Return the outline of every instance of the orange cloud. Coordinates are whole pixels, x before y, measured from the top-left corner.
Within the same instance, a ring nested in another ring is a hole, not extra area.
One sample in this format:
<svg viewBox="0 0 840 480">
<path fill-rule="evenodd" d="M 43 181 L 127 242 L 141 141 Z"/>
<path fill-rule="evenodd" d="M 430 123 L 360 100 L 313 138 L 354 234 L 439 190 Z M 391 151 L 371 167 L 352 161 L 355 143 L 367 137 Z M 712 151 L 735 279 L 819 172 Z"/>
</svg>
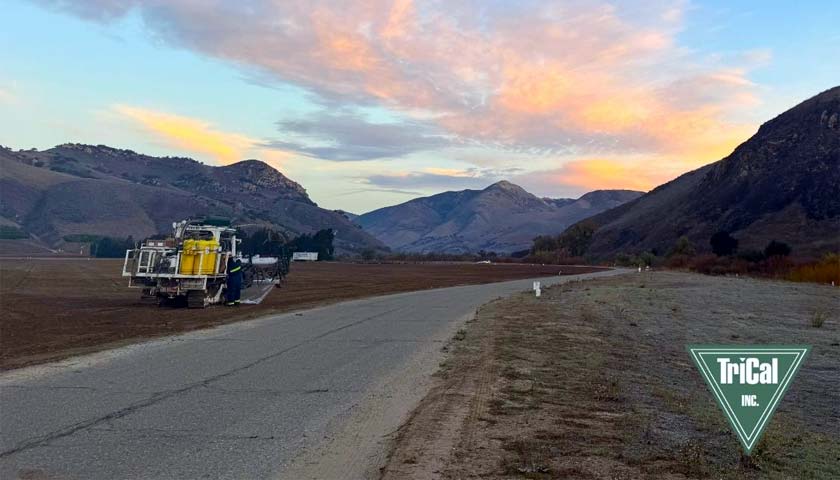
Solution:
<svg viewBox="0 0 840 480">
<path fill-rule="evenodd" d="M 582 129 L 589 131 L 613 132 L 624 132 L 649 120 L 652 106 L 649 100 L 636 96 L 631 92 L 622 92 L 622 95 L 594 99 L 580 106 L 578 110 L 572 112 L 572 116 Z"/>
<path fill-rule="evenodd" d="M 470 173 L 460 169 L 452 168 L 446 168 L 430 167 L 423 169 L 423 172 L 438 175 L 443 175 L 457 177 L 467 177 L 471 176 Z"/>
<path fill-rule="evenodd" d="M 292 152 L 276 148 L 267 148 L 259 141 L 246 135 L 218 130 L 209 122 L 202 120 L 149 109 L 125 105 L 113 105 L 111 111 L 135 123 L 159 141 L 172 148 L 181 150 L 193 155 L 207 155 L 219 164 L 229 164 L 249 158 L 259 159 L 280 170 L 296 158 Z"/>
<path fill-rule="evenodd" d="M 569 162 L 560 169 L 549 174 L 553 183 L 591 189 L 629 189 L 646 191 L 663 182 L 673 177 L 672 173 L 660 173 L 652 171 L 648 166 L 640 162 L 630 162 L 608 159 L 586 159 Z"/>
<path fill-rule="evenodd" d="M 227 164 L 242 160 L 245 152 L 252 150 L 257 142 L 253 139 L 244 135 L 216 130 L 210 123 L 200 120 L 142 108 L 123 105 L 116 105 L 112 109 L 117 113 L 135 122 L 168 145 L 179 149 L 208 155 L 223 164 Z"/>
<path fill-rule="evenodd" d="M 504 79 L 499 91 L 497 99 L 498 103 L 505 108 L 513 111 L 537 114 L 543 114 L 557 110 L 569 97 L 575 96 L 578 91 L 576 87 L 576 79 L 557 65 L 535 64 L 522 63 L 522 64 L 506 66 L 503 75 Z"/>
<path fill-rule="evenodd" d="M 414 12 L 414 5 L 412 0 L 395 0 L 389 12 L 385 25 L 381 31 L 382 38 L 388 40 L 397 38 L 406 35 L 411 28 Z"/>
</svg>

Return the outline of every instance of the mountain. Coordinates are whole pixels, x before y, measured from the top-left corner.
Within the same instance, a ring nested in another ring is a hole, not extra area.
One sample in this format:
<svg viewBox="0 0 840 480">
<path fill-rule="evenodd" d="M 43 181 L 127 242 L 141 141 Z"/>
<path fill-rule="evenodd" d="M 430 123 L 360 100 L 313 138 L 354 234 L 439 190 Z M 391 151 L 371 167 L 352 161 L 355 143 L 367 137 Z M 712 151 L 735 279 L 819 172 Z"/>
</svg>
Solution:
<svg viewBox="0 0 840 480">
<path fill-rule="evenodd" d="M 188 158 L 174 157 L 154 157 L 100 145 L 64 144 L 45 151 L 0 149 L 0 221 L 17 226 L 53 247 L 60 246 L 66 234 L 88 234 L 140 238 L 170 230 L 173 221 L 207 215 L 231 218 L 236 224 L 254 227 L 273 226 L 293 235 L 329 228 L 336 229 L 336 246 L 339 251 L 356 251 L 367 248 L 383 249 L 384 245 L 338 213 L 320 208 L 309 198 L 304 188 L 270 166 L 258 160 L 247 160 L 226 166 L 212 167 Z"/>
<path fill-rule="evenodd" d="M 687 236 L 698 251 L 710 251 L 709 240 L 716 231 L 727 231 L 739 240 L 739 250 L 761 249 L 773 239 L 792 245 L 794 255 L 816 255 L 825 251 L 840 251 L 840 87 L 835 87 L 804 102 L 762 125 L 754 136 L 739 146 L 726 158 L 683 175 L 635 200 L 591 218 L 597 227 L 587 253 L 596 259 L 608 259 L 620 252 L 633 253 L 652 250 L 660 254 L 666 253 L 680 236 Z"/>
<path fill-rule="evenodd" d="M 351 222 L 355 223 L 357 218 L 359 217 L 359 215 L 340 209 L 336 210 L 333 210 L 337 213 L 343 216 L 348 220 Z"/>
<path fill-rule="evenodd" d="M 452 191 L 416 199 L 397 205 L 376 210 L 359 216 L 356 221 L 364 229 L 390 247 L 399 251 L 461 253 L 482 250 L 506 253 L 529 248 L 534 237 L 543 234 L 556 234 L 572 223 L 636 198 L 643 193 L 623 190 L 608 190 L 591 192 L 576 200 L 566 199 L 542 199 L 507 181 L 501 181 L 481 190 Z"/>
</svg>

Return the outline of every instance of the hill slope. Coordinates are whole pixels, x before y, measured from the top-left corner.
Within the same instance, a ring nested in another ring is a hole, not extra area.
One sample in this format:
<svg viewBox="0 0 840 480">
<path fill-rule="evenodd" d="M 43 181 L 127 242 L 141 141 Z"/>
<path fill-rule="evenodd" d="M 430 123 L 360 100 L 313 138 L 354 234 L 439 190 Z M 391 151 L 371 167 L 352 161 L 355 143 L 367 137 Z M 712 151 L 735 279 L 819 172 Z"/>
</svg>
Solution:
<svg viewBox="0 0 840 480">
<path fill-rule="evenodd" d="M 653 190 L 636 200 L 591 218 L 597 226 L 588 254 L 597 259 L 607 259 L 619 252 L 632 253 L 653 250 L 660 254 L 666 253 L 680 236 L 686 235 L 700 252 L 710 250 L 709 239 L 717 231 L 727 231 L 740 240 L 740 249 L 760 249 L 773 239 L 793 245 L 794 254 L 810 255 L 840 248 L 840 87 L 835 87 L 802 103 L 762 125 L 756 134 L 738 147 L 728 157 L 682 176 Z"/>
<path fill-rule="evenodd" d="M 238 224 L 270 225 L 294 235 L 331 227 L 337 231 L 336 245 L 340 250 L 354 251 L 366 248 L 385 248 L 382 244 L 338 213 L 320 208 L 309 197 L 301 186 L 261 161 L 248 160 L 225 166 L 212 167 L 187 158 L 149 156 L 103 146 L 66 144 L 44 151 L 14 151 L 0 148 L 0 217 L 23 228 L 51 246 L 61 245 L 63 236 L 70 234 L 93 234 L 123 237 L 130 235 L 140 238 L 159 232 L 168 232 L 173 221 L 205 215 L 230 217 Z"/>
<path fill-rule="evenodd" d="M 453 191 L 412 200 L 399 205 L 379 209 L 359 216 L 356 222 L 391 248 L 402 251 L 462 253 L 483 250 L 500 252 L 511 252 L 528 248 L 536 235 L 559 233 L 572 223 L 638 197 L 641 192 L 619 190 L 590 192 L 579 199 L 542 199 L 509 182 L 501 181 L 482 190 Z"/>
</svg>

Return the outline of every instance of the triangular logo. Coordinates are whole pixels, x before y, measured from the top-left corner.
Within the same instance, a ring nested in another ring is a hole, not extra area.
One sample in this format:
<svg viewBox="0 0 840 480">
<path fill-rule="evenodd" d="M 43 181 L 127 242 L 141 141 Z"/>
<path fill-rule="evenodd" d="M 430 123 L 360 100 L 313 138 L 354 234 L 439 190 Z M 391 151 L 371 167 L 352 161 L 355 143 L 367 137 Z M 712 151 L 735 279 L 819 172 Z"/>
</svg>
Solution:
<svg viewBox="0 0 840 480">
<path fill-rule="evenodd" d="M 727 345 L 689 345 L 687 348 L 719 405 L 739 439 L 748 456 L 757 443 L 780 401 L 810 350 L 810 346 L 790 345 L 735 346 Z"/>
</svg>

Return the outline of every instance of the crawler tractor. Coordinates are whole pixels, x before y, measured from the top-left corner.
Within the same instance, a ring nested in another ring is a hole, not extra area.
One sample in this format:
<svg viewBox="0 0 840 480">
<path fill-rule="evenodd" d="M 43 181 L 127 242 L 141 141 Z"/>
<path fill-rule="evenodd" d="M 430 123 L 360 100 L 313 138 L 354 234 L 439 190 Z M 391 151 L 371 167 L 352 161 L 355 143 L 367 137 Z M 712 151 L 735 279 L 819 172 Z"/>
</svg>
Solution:
<svg viewBox="0 0 840 480">
<path fill-rule="evenodd" d="M 138 248 L 127 250 L 121 276 L 129 278 L 129 287 L 142 289 L 142 300 L 156 301 L 160 304 L 185 305 L 190 308 L 203 308 L 223 301 L 227 275 L 227 263 L 230 258 L 241 258 L 237 251 L 238 240 L 236 229 L 218 222 L 185 220 L 173 224 L 173 235 L 160 239 L 153 238 L 145 240 Z M 247 301 L 248 293 L 257 300 L 249 303 L 258 303 L 272 286 L 278 285 L 289 270 L 288 256 L 282 255 L 269 261 L 253 262 L 243 258 L 243 299 Z"/>
</svg>

